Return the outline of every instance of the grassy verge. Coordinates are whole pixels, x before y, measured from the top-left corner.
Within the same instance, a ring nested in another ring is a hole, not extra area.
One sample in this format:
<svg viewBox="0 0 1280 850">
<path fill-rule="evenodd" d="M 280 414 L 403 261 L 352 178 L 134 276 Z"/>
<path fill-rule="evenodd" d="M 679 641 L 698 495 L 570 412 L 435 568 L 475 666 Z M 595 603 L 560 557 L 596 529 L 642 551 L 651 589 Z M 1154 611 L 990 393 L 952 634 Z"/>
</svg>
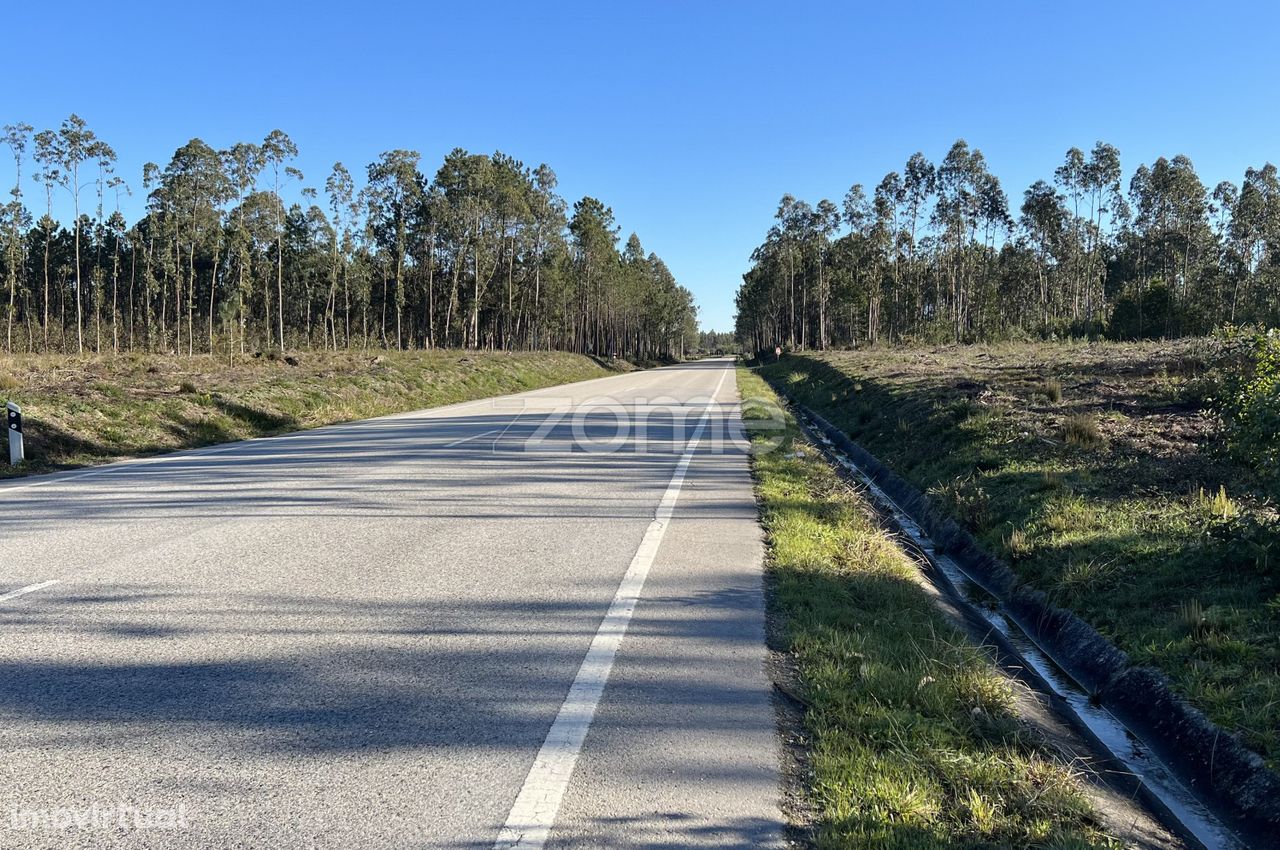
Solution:
<svg viewBox="0 0 1280 850">
<path fill-rule="evenodd" d="M 0 477 L 37 473 L 306 428 L 606 376 L 612 371 L 586 356 L 561 353 L 509 353 L 431 351 L 366 354 L 313 352 L 295 355 L 293 364 L 274 359 L 250 359 L 231 366 L 206 357 L 192 359 L 141 355 L 112 357 L 0 356 L 0 404 L 11 399 L 23 407 L 27 462 L 16 468 L 0 465 Z"/>
<path fill-rule="evenodd" d="M 762 371 L 925 491 L 930 491 L 1024 579 L 1083 617 L 1142 663 L 1162 669 L 1181 692 L 1219 724 L 1238 733 L 1275 768 L 1280 762 L 1280 576 L 1273 501 L 1249 470 L 1232 463 L 1215 447 L 1214 424 L 1197 403 L 1196 391 L 1207 362 L 1202 344 L 1194 342 L 1111 345 L 1028 344 L 812 354 L 787 357 Z"/>
<path fill-rule="evenodd" d="M 780 448 L 753 457 L 762 521 L 767 533 L 774 613 L 780 617 L 808 707 L 804 721 L 811 741 L 810 804 L 816 815 L 817 846 L 825 848 L 1111 847 L 1093 819 L 1088 800 L 1075 779 L 1015 718 L 1011 686 L 984 655 L 942 616 L 924 590 L 915 567 L 865 515 L 861 505 L 815 452 L 806 447 L 794 422 L 788 419 Z M 772 392 L 753 372 L 738 370 L 743 398 L 772 398 Z"/>
</svg>

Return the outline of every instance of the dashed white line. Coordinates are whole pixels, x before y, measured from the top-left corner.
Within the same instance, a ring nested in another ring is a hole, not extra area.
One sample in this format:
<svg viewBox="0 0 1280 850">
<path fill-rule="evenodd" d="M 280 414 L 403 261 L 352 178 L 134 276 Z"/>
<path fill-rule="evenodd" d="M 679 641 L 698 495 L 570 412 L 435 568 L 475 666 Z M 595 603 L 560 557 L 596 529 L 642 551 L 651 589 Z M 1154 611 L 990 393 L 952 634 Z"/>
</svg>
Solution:
<svg viewBox="0 0 1280 850">
<path fill-rule="evenodd" d="M 0 603 L 5 602 L 42 589 L 61 583 L 62 579 L 54 579 L 26 586 L 2 595 L 0 595 Z"/>
<path fill-rule="evenodd" d="M 264 437 L 253 438 L 148 457 L 122 460 L 84 470 L 43 475 L 34 480 L 17 483 L 0 482 L 0 495 L 33 488 L 54 485 L 143 466 L 161 464 L 230 451 L 250 445 L 299 437 L 303 435 L 340 433 L 370 422 L 399 420 L 417 417 L 430 419 L 474 407 L 497 404 L 511 399 L 534 397 L 549 392 L 561 391 L 565 388 L 624 378 L 628 374 L 619 374 L 553 386 L 531 391 L 397 413 L 383 416 L 337 423 Z"/>
<path fill-rule="evenodd" d="M 726 368 L 706 405 L 697 427 L 678 462 L 668 486 L 579 669 L 564 701 L 519 792 L 494 846 L 495 850 L 534 850 L 543 847 L 548 838 L 612 668 L 615 656 L 634 612 L 648 574 L 670 521 L 689 465 L 704 432 L 721 387 L 729 373 Z"/>
<path fill-rule="evenodd" d="M 453 448 L 493 434 L 498 433 L 503 429 L 494 428 L 482 433 L 459 439 L 443 444 L 443 448 Z"/>
</svg>

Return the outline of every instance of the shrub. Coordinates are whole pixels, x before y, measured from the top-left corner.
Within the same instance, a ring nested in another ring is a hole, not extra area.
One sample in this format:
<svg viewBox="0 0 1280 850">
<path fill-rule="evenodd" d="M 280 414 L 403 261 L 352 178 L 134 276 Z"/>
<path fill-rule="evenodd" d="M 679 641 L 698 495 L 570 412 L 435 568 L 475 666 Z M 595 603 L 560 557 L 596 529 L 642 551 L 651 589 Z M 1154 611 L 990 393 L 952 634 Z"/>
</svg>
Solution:
<svg viewBox="0 0 1280 850">
<path fill-rule="evenodd" d="M 1215 397 L 1210 398 L 1210 406 L 1221 418 L 1227 450 L 1236 460 L 1252 467 L 1265 479 L 1273 483 L 1280 479 L 1280 338 L 1275 330 L 1249 335 L 1228 334 L 1225 339 L 1231 365 L 1226 367 Z"/>
<path fill-rule="evenodd" d="M 1208 537 L 1218 542 L 1215 556 L 1221 566 L 1228 569 L 1252 570 L 1264 576 L 1272 575 L 1275 571 L 1276 553 L 1280 551 L 1280 521 L 1270 518 L 1257 516 L 1251 513 L 1237 512 L 1233 514 L 1218 514 L 1210 516 L 1206 529 Z"/>
</svg>

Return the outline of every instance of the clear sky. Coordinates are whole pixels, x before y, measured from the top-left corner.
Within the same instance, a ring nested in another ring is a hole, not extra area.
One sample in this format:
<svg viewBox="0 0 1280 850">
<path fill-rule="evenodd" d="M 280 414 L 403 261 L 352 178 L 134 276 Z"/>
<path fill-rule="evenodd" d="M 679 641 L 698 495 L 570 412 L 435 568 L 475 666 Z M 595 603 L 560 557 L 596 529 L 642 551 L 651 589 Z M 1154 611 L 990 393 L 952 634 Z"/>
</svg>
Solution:
<svg viewBox="0 0 1280 850">
<path fill-rule="evenodd" d="M 838 3 L 480 3 L 250 3 L 228 0 L 217 3 L 104 3 L 10 4 L 0 39 L 0 120 L 52 128 L 73 110 L 118 150 L 119 172 L 138 190 L 131 211 L 141 209 L 141 164 L 166 159 L 193 135 L 219 148 L 281 128 L 301 147 L 298 165 L 317 189 L 336 159 L 357 173 L 383 149 L 417 148 L 429 172 L 452 147 L 509 153 L 531 165 L 546 161 L 558 172 L 566 199 L 593 193 L 612 206 L 625 235 L 634 229 L 698 298 L 704 327 L 730 328 L 733 293 L 784 191 L 808 200 L 839 199 L 854 181 L 873 185 L 919 149 L 936 162 L 958 136 L 982 150 L 1016 206 L 1033 179 L 1050 176 L 1067 148 L 1106 140 L 1120 148 L 1126 172 L 1161 155 L 1188 154 L 1209 187 L 1222 179 L 1239 180 L 1246 166 L 1280 159 L 1280 66 L 1276 51 L 1280 6 L 1273 3 Z"/>
</svg>

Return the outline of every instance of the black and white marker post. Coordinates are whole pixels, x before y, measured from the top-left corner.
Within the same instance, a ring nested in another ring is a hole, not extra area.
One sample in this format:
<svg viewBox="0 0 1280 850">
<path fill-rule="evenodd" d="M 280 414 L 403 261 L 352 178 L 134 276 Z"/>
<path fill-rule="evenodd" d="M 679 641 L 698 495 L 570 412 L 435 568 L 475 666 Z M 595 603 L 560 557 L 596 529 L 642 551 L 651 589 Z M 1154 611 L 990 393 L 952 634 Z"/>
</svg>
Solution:
<svg viewBox="0 0 1280 850">
<path fill-rule="evenodd" d="M 24 458 L 24 452 L 21 409 L 14 403 L 9 401 L 6 405 L 9 454 L 10 465 L 16 465 L 22 462 Z"/>
</svg>

